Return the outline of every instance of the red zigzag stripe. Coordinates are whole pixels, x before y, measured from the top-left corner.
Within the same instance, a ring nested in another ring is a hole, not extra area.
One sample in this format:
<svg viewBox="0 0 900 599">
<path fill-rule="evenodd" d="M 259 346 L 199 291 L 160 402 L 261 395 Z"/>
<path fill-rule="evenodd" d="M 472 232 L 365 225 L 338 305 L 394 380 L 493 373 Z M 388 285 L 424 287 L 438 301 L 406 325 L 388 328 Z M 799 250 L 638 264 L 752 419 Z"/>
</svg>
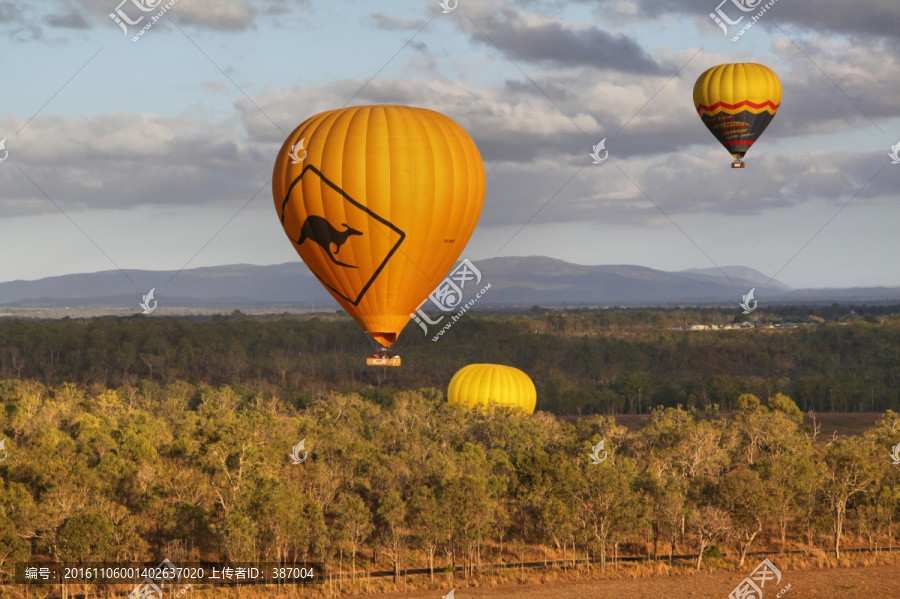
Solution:
<svg viewBox="0 0 900 599">
<path fill-rule="evenodd" d="M 756 109 L 766 108 L 767 107 L 777 111 L 780 105 L 770 101 L 766 101 L 762 103 L 756 103 L 746 100 L 735 104 L 730 104 L 720 101 L 709 107 L 701 104 L 697 106 L 698 112 L 703 111 L 712 111 L 720 108 L 731 109 L 735 109 L 746 106 Z"/>
</svg>

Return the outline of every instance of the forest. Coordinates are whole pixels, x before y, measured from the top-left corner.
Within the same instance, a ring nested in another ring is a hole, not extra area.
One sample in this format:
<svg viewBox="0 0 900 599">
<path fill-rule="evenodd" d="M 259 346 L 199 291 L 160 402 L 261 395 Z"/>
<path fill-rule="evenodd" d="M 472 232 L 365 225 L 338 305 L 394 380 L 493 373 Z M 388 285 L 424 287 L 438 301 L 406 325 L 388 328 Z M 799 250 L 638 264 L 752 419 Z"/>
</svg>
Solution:
<svg viewBox="0 0 900 599">
<path fill-rule="evenodd" d="M 138 562 L 166 557 L 175 564 L 194 561 L 324 562 L 328 571 L 351 573 L 387 567 L 399 578 L 404 569 L 416 567 L 468 577 L 478 575 L 483 564 L 538 559 L 596 558 L 602 573 L 611 557 L 698 555 L 690 567 L 701 568 L 726 552 L 742 566 L 749 551 L 793 549 L 839 556 L 846 545 L 868 548 L 893 546 L 900 514 L 900 471 L 888 454 L 900 438 L 900 415 L 889 411 L 864 435 L 827 440 L 801 424 L 802 412 L 788 396 L 740 395 L 727 419 L 683 408 L 655 408 L 649 425 L 632 432 L 601 414 L 565 421 L 543 411 L 530 416 L 507 409 L 473 413 L 445 402 L 441 390 L 401 391 L 381 406 L 354 393 L 325 392 L 301 408 L 289 406 L 276 395 L 231 387 L 147 381 L 94 393 L 72 382 L 48 387 L 37 381 L 6 380 L 0 387 L 5 409 L 0 418 L 10 456 L 0 466 L 0 570 L 9 577 L 14 562 L 35 558 L 83 562 Z M 287 454 L 302 439 L 309 457 L 295 465 Z M 601 439 L 605 444 L 604 460 L 597 465 L 588 455 Z"/>
<path fill-rule="evenodd" d="M 351 320 L 334 314 L 252 317 L 238 313 L 214 318 L 114 318 L 0 321 L 0 433 L 8 456 L 0 464 L 0 575 L 8 581 L 15 562 L 33 559 L 85 562 L 212 561 L 324 562 L 329 572 L 392 571 L 397 580 L 407 568 L 427 568 L 431 575 L 478 577 L 486 565 L 534 560 L 595 559 L 602 573 L 610 560 L 632 556 L 682 561 L 685 568 L 715 567 L 722 555 L 743 566 L 750 551 L 791 550 L 840 558 L 846 548 L 892 548 L 900 514 L 900 469 L 889 455 L 900 440 L 900 321 L 894 316 L 816 318 L 813 326 L 782 330 L 670 331 L 668 319 L 686 317 L 670 311 L 554 312 L 534 309 L 526 313 L 474 315 L 462 319 L 437 343 L 413 326 L 406 331 L 402 368 L 369 370 L 363 363 L 371 348 Z M 446 384 L 458 367 L 481 360 L 518 366 L 535 379 L 539 409 L 533 416 L 508 409 L 469 412 L 445 401 Z M 875 426 L 861 435 L 828 439 L 803 421 L 804 411 L 883 411 Z M 647 413 L 645 427 L 629 429 L 615 421 L 615 413 Z M 309 459 L 294 465 L 288 454 L 303 439 Z M 606 458 L 595 464 L 588 454 L 602 440 Z"/>
<path fill-rule="evenodd" d="M 793 329 L 684 331 L 670 329 L 675 323 L 729 323 L 734 317 L 713 309 L 557 311 L 535 308 L 525 313 L 468 314 L 435 343 L 411 322 L 401 338 L 402 369 L 367 369 L 364 358 L 374 349 L 352 319 L 335 313 L 304 316 L 248 316 L 239 314 L 209 318 L 149 318 L 145 317 L 44 320 L 0 320 L 0 378 L 30 379 L 49 385 L 73 382 L 95 391 L 148 381 L 164 384 L 183 380 L 192 384 L 229 385 L 274 394 L 290 405 L 302 408 L 318 393 L 328 390 L 354 392 L 381 404 L 397 391 L 432 387 L 444 390 L 455 371 L 472 362 L 502 363 L 520 368 L 531 376 L 538 390 L 538 409 L 561 415 L 648 413 L 653 406 L 732 410 L 739 394 L 750 393 L 762 398 L 782 393 L 791 397 L 803 411 L 871 412 L 900 411 L 900 318 L 894 308 L 866 309 L 828 308 L 812 309 L 784 308 L 784 314 L 759 314 L 757 318 L 776 322 L 788 320 L 811 324 Z"/>
</svg>

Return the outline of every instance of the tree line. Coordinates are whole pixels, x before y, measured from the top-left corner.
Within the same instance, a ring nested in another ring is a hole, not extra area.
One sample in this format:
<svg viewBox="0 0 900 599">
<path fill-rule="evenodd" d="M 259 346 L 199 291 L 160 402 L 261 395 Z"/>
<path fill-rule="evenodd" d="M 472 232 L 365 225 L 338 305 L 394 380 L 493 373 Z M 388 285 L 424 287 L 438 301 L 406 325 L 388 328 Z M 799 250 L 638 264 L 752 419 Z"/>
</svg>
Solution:
<svg viewBox="0 0 900 599">
<path fill-rule="evenodd" d="M 8 457 L 0 466 L 0 573 L 9 577 L 12 563 L 38 557 L 64 561 L 142 561 L 165 557 L 174 563 L 194 561 L 323 561 L 330 571 L 354 572 L 388 566 L 398 576 L 408 566 L 475 574 L 484 563 L 540 558 L 599 558 L 602 568 L 611 556 L 698 554 L 697 564 L 727 547 L 742 563 L 750 550 L 791 548 L 839 553 L 848 542 L 861 547 L 890 546 L 898 537 L 895 522 L 900 514 L 900 469 L 887 454 L 900 440 L 900 415 L 889 411 L 866 434 L 827 441 L 802 424 L 802 411 L 788 395 L 734 397 L 735 410 L 727 419 L 683 407 L 655 408 L 646 427 L 630 431 L 604 415 L 566 420 L 541 411 L 530 416 L 513 410 L 474 411 L 447 404 L 440 390 L 397 391 L 378 403 L 359 394 L 330 391 L 316 394 L 301 408 L 277 394 L 242 386 L 150 381 L 107 389 L 15 379 L 0 382 L 0 435 L 5 435 Z M 302 439 L 309 454 L 303 464 L 293 464 L 288 452 Z M 603 440 L 599 463 L 588 454 Z"/>
<path fill-rule="evenodd" d="M 657 326 L 659 320 L 682 318 L 682 310 L 604 310 L 548 311 L 538 308 L 525 313 L 468 314 L 435 343 L 412 322 L 402 336 L 398 349 L 405 365 L 396 369 L 367 369 L 364 359 L 374 348 L 352 320 L 339 314 L 251 317 L 240 314 L 209 318 L 104 318 L 46 321 L 0 320 L 0 377 L 37 380 L 49 386 L 73 381 L 95 390 L 136 384 L 143 379 L 163 384 L 181 381 L 214 385 L 233 384 L 275 394 L 295 406 L 304 407 L 316 394 L 329 389 L 360 393 L 376 401 L 396 391 L 426 387 L 445 388 L 455 371 L 472 362 L 496 362 L 520 367 L 532 377 L 538 390 L 538 409 L 561 415 L 647 413 L 654 406 L 733 410 L 735 398 L 746 392 L 764 398 L 781 392 L 793 398 L 803 411 L 871 411 L 900 410 L 900 319 L 895 316 L 838 316 L 842 323 L 820 318 L 816 326 L 785 330 L 675 331 Z M 715 320 L 717 311 L 694 309 L 696 320 Z"/>
</svg>

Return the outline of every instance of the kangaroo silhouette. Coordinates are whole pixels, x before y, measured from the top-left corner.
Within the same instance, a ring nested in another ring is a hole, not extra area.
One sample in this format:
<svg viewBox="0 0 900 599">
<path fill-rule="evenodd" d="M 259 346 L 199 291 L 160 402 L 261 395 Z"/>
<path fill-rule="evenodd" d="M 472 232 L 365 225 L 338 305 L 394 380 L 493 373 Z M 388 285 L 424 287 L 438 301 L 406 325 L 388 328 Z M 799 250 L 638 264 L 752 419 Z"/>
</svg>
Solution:
<svg viewBox="0 0 900 599">
<path fill-rule="evenodd" d="M 332 262 L 345 267 L 354 268 L 358 267 L 338 261 L 335 256 L 350 236 L 364 234 L 350 227 L 345 223 L 341 223 L 346 229 L 339 231 L 328 222 L 326 218 L 312 215 L 308 217 L 302 226 L 300 239 L 295 243 L 302 245 L 305 240 L 309 239 L 321 246 L 327 253 Z M 333 253 L 331 248 L 332 243 L 336 247 Z"/>
</svg>

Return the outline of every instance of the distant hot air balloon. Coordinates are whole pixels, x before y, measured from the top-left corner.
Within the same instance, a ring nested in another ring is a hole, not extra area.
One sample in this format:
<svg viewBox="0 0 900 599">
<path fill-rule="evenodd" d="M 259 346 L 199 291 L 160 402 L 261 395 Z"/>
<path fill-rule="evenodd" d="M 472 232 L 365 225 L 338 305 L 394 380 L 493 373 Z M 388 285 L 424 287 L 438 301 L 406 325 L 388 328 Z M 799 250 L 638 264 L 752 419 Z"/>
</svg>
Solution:
<svg viewBox="0 0 900 599">
<path fill-rule="evenodd" d="M 471 137 L 453 120 L 433 110 L 395 105 L 353 106 L 321 113 L 306 120 L 289 135 L 276 159 L 273 177 L 273 197 L 282 226 L 302 259 L 341 306 L 382 346 L 391 347 L 411 316 L 456 262 L 472 234 L 483 206 L 485 177 L 481 156 Z M 395 365 L 400 361 L 385 352 L 377 352 L 372 364 Z M 301 160 L 291 149 L 303 140 L 305 154 Z"/>
<path fill-rule="evenodd" d="M 764 131 L 778 110 L 781 102 L 782 90 L 779 78 L 770 68 L 756 63 L 732 63 L 715 66 L 704 72 L 696 81 L 693 92 L 694 105 L 705 125 L 735 159 L 732 164 L 732 168 L 744 168 L 743 156 Z"/>
<path fill-rule="evenodd" d="M 536 389 L 529 376 L 518 368 L 493 364 L 471 364 L 460 369 L 451 379 L 448 390 L 447 399 L 449 403 L 463 404 L 472 407 L 479 405 L 499 405 L 520 407 L 529 414 L 534 412 L 536 404 Z"/>
</svg>

